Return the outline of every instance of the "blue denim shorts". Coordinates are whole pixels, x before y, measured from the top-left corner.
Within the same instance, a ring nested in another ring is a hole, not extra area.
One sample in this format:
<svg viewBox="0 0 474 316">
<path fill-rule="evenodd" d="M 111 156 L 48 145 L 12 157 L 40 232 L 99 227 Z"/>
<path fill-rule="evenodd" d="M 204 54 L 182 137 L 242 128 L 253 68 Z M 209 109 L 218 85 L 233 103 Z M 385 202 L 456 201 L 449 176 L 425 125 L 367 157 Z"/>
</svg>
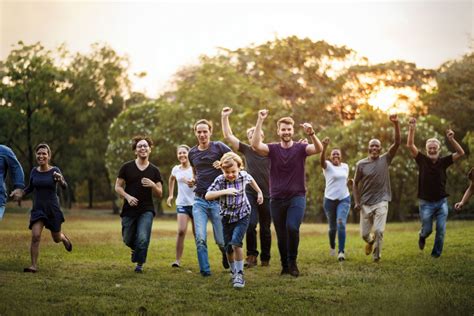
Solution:
<svg viewBox="0 0 474 316">
<path fill-rule="evenodd" d="M 192 209 L 193 209 L 192 205 L 188 205 L 184 206 L 177 205 L 176 210 L 178 214 L 183 214 L 187 215 L 191 218 L 193 218 L 193 216 Z"/>
<path fill-rule="evenodd" d="M 222 220 L 223 226 L 224 237 L 225 249 L 228 254 L 233 252 L 232 246 L 240 247 L 244 246 L 242 242 L 248 227 L 250 219 L 250 215 L 248 215 L 243 218 L 237 221 L 238 222 L 228 223 L 228 221 L 224 219 Z"/>
</svg>

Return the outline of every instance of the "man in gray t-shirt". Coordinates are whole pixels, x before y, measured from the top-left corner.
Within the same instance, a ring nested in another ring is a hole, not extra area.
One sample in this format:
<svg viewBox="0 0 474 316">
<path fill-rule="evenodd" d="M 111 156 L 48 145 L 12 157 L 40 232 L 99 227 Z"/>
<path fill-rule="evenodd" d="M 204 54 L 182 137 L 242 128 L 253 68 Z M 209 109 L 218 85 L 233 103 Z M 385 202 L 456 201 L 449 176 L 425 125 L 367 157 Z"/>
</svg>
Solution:
<svg viewBox="0 0 474 316">
<path fill-rule="evenodd" d="M 365 251 L 366 255 L 370 255 L 373 249 L 373 257 L 376 262 L 380 260 L 383 237 L 387 216 L 388 208 L 388 204 L 391 200 L 391 192 L 389 172 L 389 166 L 399 147 L 401 140 L 399 123 L 397 115 L 390 115 L 390 121 L 394 124 L 395 132 L 395 141 L 390 147 L 387 153 L 380 155 L 381 149 L 381 142 L 377 139 L 370 140 L 369 145 L 369 156 L 357 162 L 353 187 L 353 195 L 355 203 L 354 210 L 361 210 L 360 219 L 361 236 L 366 242 Z M 374 234 L 370 233 L 374 227 Z"/>
</svg>

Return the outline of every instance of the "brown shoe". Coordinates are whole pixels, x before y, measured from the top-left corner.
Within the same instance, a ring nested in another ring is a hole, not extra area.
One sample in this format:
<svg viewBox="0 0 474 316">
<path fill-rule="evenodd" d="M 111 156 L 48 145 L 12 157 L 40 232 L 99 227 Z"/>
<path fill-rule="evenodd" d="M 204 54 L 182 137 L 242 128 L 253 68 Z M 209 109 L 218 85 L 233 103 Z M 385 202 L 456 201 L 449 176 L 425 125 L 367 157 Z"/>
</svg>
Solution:
<svg viewBox="0 0 474 316">
<path fill-rule="evenodd" d="M 244 267 L 249 268 L 253 267 L 257 265 L 257 257 L 252 255 L 249 255 L 246 259 L 244 265 Z"/>
<path fill-rule="evenodd" d="M 269 265 L 269 261 L 267 260 L 261 260 L 261 266 L 264 267 L 268 267 Z"/>
</svg>

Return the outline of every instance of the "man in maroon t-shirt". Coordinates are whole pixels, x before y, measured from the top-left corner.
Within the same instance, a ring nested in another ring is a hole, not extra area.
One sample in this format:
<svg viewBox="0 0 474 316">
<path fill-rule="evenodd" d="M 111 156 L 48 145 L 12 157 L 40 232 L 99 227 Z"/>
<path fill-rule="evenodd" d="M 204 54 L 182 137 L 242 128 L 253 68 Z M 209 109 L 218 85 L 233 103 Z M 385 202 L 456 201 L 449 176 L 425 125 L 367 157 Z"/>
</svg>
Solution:
<svg viewBox="0 0 474 316">
<path fill-rule="evenodd" d="M 277 133 L 280 138 L 280 143 L 264 144 L 261 140 L 262 123 L 268 115 L 268 110 L 259 110 L 257 122 L 251 143 L 253 149 L 262 156 L 268 156 L 270 163 L 270 209 L 276 232 L 282 268 L 281 275 L 288 274 L 297 277 L 299 273 L 296 261 L 298 252 L 299 238 L 299 230 L 304 214 L 306 203 L 305 195 L 306 191 L 305 184 L 305 161 L 307 156 L 316 154 L 322 151 L 322 144 L 315 134 L 312 125 L 308 123 L 299 124 L 304 128 L 305 133 L 310 137 L 312 144 L 294 142 L 292 138 L 294 134 L 294 120 L 290 117 L 281 118 L 277 123 Z"/>
</svg>

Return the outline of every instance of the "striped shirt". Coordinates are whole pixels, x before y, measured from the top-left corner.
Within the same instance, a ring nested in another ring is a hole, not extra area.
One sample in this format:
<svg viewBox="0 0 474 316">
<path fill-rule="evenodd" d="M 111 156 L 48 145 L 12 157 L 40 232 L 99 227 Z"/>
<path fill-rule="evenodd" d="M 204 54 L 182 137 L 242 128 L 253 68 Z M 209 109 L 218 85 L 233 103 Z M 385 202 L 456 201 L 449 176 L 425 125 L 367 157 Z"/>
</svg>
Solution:
<svg viewBox="0 0 474 316">
<path fill-rule="evenodd" d="M 226 218 L 227 222 L 230 223 L 236 222 L 241 219 L 250 214 L 251 207 L 245 192 L 245 186 L 253 180 L 253 177 L 245 171 L 240 171 L 236 181 L 229 181 L 225 179 L 224 175 L 219 175 L 208 189 L 207 192 L 218 191 L 233 188 L 237 189 L 238 191 L 236 195 L 224 195 L 219 198 L 220 206 L 221 207 L 220 214 L 223 218 Z"/>
</svg>

